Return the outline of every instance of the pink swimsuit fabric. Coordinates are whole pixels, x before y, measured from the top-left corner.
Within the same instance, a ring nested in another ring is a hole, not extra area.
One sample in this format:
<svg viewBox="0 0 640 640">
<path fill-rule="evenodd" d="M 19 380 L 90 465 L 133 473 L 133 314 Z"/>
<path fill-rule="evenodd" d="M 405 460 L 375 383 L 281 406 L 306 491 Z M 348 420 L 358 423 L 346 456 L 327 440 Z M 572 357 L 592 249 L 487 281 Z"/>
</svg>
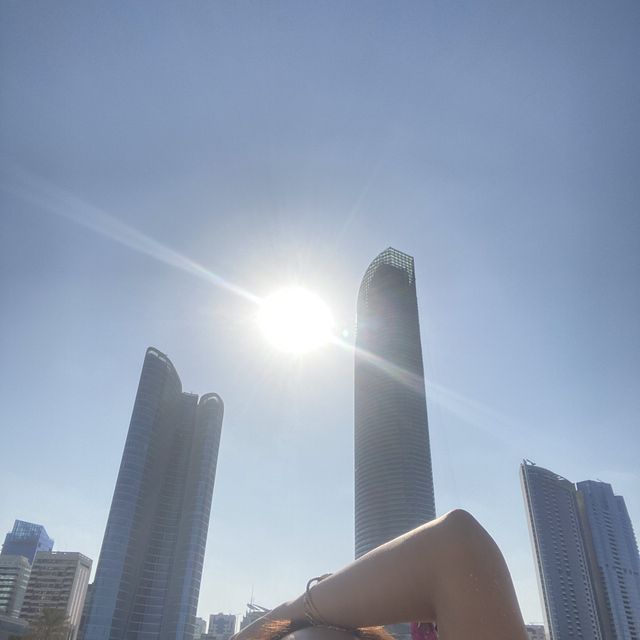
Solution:
<svg viewBox="0 0 640 640">
<path fill-rule="evenodd" d="M 438 640 L 438 635 L 436 627 L 432 623 L 414 622 L 411 625 L 411 634 L 412 640 Z"/>
</svg>

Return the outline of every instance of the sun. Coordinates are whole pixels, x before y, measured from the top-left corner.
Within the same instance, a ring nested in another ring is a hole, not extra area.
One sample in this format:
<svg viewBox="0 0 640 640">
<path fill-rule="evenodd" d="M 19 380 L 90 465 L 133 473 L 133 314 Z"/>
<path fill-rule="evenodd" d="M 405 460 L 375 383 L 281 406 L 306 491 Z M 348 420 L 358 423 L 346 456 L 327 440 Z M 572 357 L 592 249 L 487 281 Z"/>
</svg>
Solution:
<svg viewBox="0 0 640 640">
<path fill-rule="evenodd" d="M 258 323 L 264 334 L 273 346 L 283 351 L 296 354 L 308 352 L 327 344 L 332 338 L 333 320 L 330 310 L 320 297 L 304 288 L 296 287 L 290 287 L 278 291 L 265 298 L 261 304 L 258 316 Z"/>
</svg>

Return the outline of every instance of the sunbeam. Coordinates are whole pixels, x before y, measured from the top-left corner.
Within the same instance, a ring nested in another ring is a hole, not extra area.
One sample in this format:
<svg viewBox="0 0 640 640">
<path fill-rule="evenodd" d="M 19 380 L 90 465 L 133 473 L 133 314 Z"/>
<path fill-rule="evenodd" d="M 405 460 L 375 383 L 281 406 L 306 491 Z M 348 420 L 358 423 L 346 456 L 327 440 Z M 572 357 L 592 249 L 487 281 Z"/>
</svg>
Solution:
<svg viewBox="0 0 640 640">
<path fill-rule="evenodd" d="M 451 414 L 456 416 L 477 429 L 505 441 L 512 437 L 514 431 L 522 431 L 521 426 L 515 421 L 507 416 L 452 389 L 436 382 L 426 381 L 421 377 L 375 354 L 358 347 L 338 337 L 334 337 L 332 343 L 344 349 L 351 351 L 395 380 L 401 383 L 416 393 L 425 393 L 425 384 L 430 400 Z"/>
<path fill-rule="evenodd" d="M 41 209 L 71 221 L 137 252 L 148 256 L 158 261 L 186 272 L 256 304 L 261 303 L 261 298 L 249 291 L 231 282 L 171 248 L 148 236 L 101 209 L 56 186 L 50 184 L 42 179 L 22 171 L 14 170 L 10 185 L 5 178 L 0 185 L 2 190 L 26 201 L 33 203 Z"/>
<path fill-rule="evenodd" d="M 513 440 L 515 434 L 526 431 L 522 425 L 517 421 L 495 410 L 487 405 L 462 394 L 450 388 L 435 382 L 429 381 L 427 385 L 430 400 L 438 405 L 451 414 L 456 416 L 472 427 L 495 438 L 504 444 Z"/>
<path fill-rule="evenodd" d="M 424 393 L 424 383 L 423 378 L 371 352 L 358 347 L 337 336 L 333 336 L 332 343 L 344 349 L 352 351 L 360 357 L 416 393 Z"/>
</svg>

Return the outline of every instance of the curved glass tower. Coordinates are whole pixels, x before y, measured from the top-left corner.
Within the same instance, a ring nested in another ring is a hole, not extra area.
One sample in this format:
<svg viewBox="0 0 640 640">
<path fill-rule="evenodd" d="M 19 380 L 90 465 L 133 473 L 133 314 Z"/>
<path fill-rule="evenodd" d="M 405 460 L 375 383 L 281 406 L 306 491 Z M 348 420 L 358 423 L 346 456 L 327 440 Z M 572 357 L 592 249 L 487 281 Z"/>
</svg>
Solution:
<svg viewBox="0 0 640 640">
<path fill-rule="evenodd" d="M 183 392 L 178 375 L 168 357 L 152 347 L 146 353 L 96 573 L 92 600 L 84 640 L 177 640 L 190 640 L 194 637 L 195 622 L 223 416 L 223 402 L 217 394 L 198 395 Z"/>
<path fill-rule="evenodd" d="M 365 273 L 358 293 L 355 368 L 355 553 L 357 557 L 435 517 L 435 507 L 420 334 L 413 257 L 389 247 L 374 259 Z"/>
<path fill-rule="evenodd" d="M 604 639 L 640 639 L 640 559 L 631 521 L 623 497 L 614 494 L 612 486 L 606 482 L 588 480 L 577 483 L 578 506 L 584 528 L 587 532 L 587 547 L 596 595 L 596 602 L 599 607 Z"/>
<path fill-rule="evenodd" d="M 576 490 L 572 482 L 553 472 L 525 460 L 521 466 L 521 482 L 527 510 L 530 534 L 533 546 L 539 587 L 547 636 L 551 640 L 602 640 L 601 631 L 583 531 L 581 525 Z"/>
</svg>

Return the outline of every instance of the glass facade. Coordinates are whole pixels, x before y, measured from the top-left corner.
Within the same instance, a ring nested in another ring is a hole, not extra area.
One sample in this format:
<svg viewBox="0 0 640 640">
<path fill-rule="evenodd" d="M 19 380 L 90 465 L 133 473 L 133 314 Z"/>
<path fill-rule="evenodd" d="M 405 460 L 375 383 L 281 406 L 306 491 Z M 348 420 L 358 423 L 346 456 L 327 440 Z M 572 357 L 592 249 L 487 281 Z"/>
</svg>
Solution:
<svg viewBox="0 0 640 640">
<path fill-rule="evenodd" d="M 585 542 L 579 516 L 576 489 L 572 482 L 546 469 L 526 461 L 521 466 L 521 477 L 534 553 L 545 622 L 549 640 L 602 640 L 601 632 L 587 556 Z"/>
<path fill-rule="evenodd" d="M 1 555 L 16 555 L 26 557 L 30 564 L 33 563 L 35 556 L 38 551 L 51 551 L 53 547 L 54 541 L 48 536 L 44 526 L 29 522 L 19 520 L 15 520 L 12 531 L 6 534 L 5 541 L 2 548 Z"/>
<path fill-rule="evenodd" d="M 578 501 L 584 529 L 588 532 L 588 550 L 605 640 L 640 640 L 640 560 L 633 530 L 623 497 L 615 495 L 610 484 L 594 481 L 577 482 Z"/>
<path fill-rule="evenodd" d="M 94 582 L 93 596 L 84 640 L 178 640 L 192 640 L 195 630 L 195 621 L 223 417 L 223 402 L 217 394 L 196 395 L 182 392 L 180 379 L 167 356 L 150 347 L 146 354 Z"/>
<path fill-rule="evenodd" d="M 614 640 L 640 640 L 640 558 L 631 522 L 623 497 L 614 495 L 611 485 L 598 481 L 585 481 L 575 484 L 552 472 L 525 460 L 521 467 L 521 475 L 534 551 L 545 618 L 550 640 L 568 640 L 572 638 Z"/>
<path fill-rule="evenodd" d="M 357 557 L 435 517 L 435 506 L 420 333 L 413 257 L 389 247 L 375 258 L 365 273 L 358 293 L 355 368 L 355 553 Z"/>
</svg>

